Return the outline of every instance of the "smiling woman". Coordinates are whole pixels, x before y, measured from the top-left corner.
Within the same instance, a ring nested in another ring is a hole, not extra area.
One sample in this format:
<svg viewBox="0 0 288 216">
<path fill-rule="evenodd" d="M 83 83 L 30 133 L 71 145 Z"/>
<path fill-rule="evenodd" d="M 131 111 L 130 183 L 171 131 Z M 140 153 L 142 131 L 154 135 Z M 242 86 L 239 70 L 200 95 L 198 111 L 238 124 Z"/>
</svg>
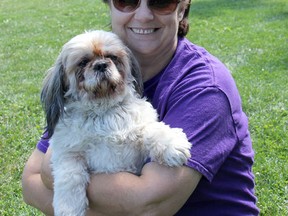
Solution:
<svg viewBox="0 0 288 216">
<path fill-rule="evenodd" d="M 184 166 L 171 168 L 155 162 L 152 157 L 142 168 L 139 175 L 124 172 L 112 174 L 92 174 L 88 187 L 89 209 L 89 215 L 190 215 L 224 215 L 232 213 L 236 215 L 258 215 L 259 211 L 256 205 L 256 197 L 254 193 L 254 177 L 252 171 L 254 153 L 248 128 L 248 120 L 242 109 L 240 96 L 235 83 L 229 71 L 219 60 L 204 49 L 194 44 L 184 37 L 188 30 L 187 18 L 190 4 L 188 0 L 178 1 L 171 0 L 165 1 L 144 0 L 138 1 L 113 0 L 107 2 L 110 10 L 112 31 L 117 34 L 132 51 L 139 63 L 144 81 L 144 95 L 152 104 L 157 111 L 160 120 L 174 128 L 182 128 L 189 140 L 193 145 L 190 150 L 191 156 Z M 42 207 L 45 203 L 39 204 L 39 200 L 45 196 L 47 201 L 51 200 L 51 193 L 36 193 L 37 189 L 31 184 L 31 176 L 38 177 L 32 181 L 37 183 L 41 191 L 52 187 L 51 172 L 49 165 L 52 152 L 49 147 L 49 140 L 44 136 L 39 142 L 35 151 L 29 160 L 24 171 L 23 184 L 24 195 L 29 203 L 45 212 Z M 32 169 L 31 161 L 35 161 L 35 156 L 42 165 Z M 178 148 L 184 143 L 179 139 Z M 158 135 L 165 139 L 165 135 Z M 46 212 L 52 212 L 51 208 Z"/>
<path fill-rule="evenodd" d="M 155 1 L 157 2 L 135 1 L 134 9 L 128 12 L 117 9 L 118 0 L 116 0 L 109 2 L 111 13 L 111 23 L 113 31 L 119 35 L 130 48 L 138 60 L 141 59 L 140 63 L 144 80 L 148 80 L 158 73 L 161 69 L 167 65 L 174 53 L 177 45 L 177 36 L 184 36 L 188 31 L 188 24 L 184 24 L 188 15 L 187 10 L 189 10 L 189 3 L 184 1 L 179 2 L 174 0 L 170 1 Z M 159 13 L 159 8 L 166 8 L 165 14 Z M 140 57 L 145 54 L 145 59 Z M 134 1 L 127 1 L 127 4 Z M 165 59 L 161 57 L 165 55 Z M 158 4 L 158 7 L 154 6 Z"/>
</svg>

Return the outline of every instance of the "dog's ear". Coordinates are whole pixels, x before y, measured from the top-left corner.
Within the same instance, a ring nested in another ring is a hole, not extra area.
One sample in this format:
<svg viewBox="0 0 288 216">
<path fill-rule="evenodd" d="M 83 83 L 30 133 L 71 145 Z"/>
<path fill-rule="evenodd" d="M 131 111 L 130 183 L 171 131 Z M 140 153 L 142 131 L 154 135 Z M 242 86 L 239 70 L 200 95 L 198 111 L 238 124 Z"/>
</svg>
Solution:
<svg viewBox="0 0 288 216">
<path fill-rule="evenodd" d="M 131 73 L 134 79 L 133 84 L 136 91 L 140 96 L 141 98 L 143 95 L 143 82 L 141 70 L 139 64 L 137 60 L 131 51 L 127 48 L 127 51 L 129 55 L 130 59 L 130 61 Z"/>
<path fill-rule="evenodd" d="M 59 119 L 62 115 L 64 111 L 64 95 L 66 91 L 65 83 L 64 78 L 64 67 L 62 64 L 60 59 L 58 59 L 55 65 L 50 69 L 47 72 L 46 79 L 45 77 L 44 82 L 41 94 L 41 100 L 46 116 L 47 129 L 48 133 L 48 137 L 49 139 L 52 135 L 54 131 L 56 125 Z"/>
</svg>

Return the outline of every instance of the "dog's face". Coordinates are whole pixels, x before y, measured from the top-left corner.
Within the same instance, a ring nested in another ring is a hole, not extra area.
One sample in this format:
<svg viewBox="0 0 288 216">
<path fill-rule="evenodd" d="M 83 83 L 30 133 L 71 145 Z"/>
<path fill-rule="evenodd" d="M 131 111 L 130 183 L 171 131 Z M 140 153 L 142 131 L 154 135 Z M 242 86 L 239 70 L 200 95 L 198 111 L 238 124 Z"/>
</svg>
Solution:
<svg viewBox="0 0 288 216">
<path fill-rule="evenodd" d="M 130 59 L 127 50 L 119 39 L 114 34 L 100 31 L 96 31 L 88 33 L 77 36 L 71 40 L 64 46 L 61 54 L 62 64 L 64 68 L 66 78 L 65 85 L 68 88 L 65 97 L 71 96 L 75 98 L 92 100 L 105 97 L 112 98 L 122 93 L 130 80 L 131 83 L 131 74 Z"/>
<path fill-rule="evenodd" d="M 45 109 L 48 128 L 52 129 L 52 134 L 55 126 L 59 118 L 63 112 L 66 101 L 73 101 L 94 102 L 106 100 L 117 100 L 125 95 L 127 91 L 136 91 L 141 94 L 142 88 L 142 83 L 140 71 L 137 63 L 131 52 L 116 35 L 110 32 L 100 31 L 92 31 L 76 36 L 64 45 L 54 67 L 49 70 L 45 80 L 41 95 L 41 99 Z"/>
</svg>

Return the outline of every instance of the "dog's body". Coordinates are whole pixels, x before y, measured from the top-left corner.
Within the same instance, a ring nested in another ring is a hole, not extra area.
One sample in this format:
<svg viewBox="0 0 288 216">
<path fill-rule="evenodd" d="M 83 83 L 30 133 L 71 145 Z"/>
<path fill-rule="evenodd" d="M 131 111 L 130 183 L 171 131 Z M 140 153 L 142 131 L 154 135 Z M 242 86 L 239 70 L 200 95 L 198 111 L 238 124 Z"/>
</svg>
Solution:
<svg viewBox="0 0 288 216">
<path fill-rule="evenodd" d="M 48 128 L 51 137 L 50 142 L 53 153 L 51 158 L 54 181 L 54 197 L 53 204 L 56 216 L 84 216 L 88 203 L 86 192 L 86 188 L 89 181 L 89 173 L 113 173 L 121 171 L 126 171 L 139 175 L 143 166 L 148 159 L 169 166 L 180 166 L 186 163 L 191 154 L 189 150 L 191 146 L 182 130 L 177 128 L 171 128 L 163 123 L 157 121 L 157 114 L 150 103 L 141 98 L 135 89 L 142 89 L 136 85 L 141 82 L 138 67 L 130 52 L 114 34 L 102 31 L 91 31 L 76 37 L 65 45 L 54 68 L 48 74 L 42 92 L 42 100 L 46 112 Z M 83 64 L 83 58 L 87 58 Z"/>
</svg>

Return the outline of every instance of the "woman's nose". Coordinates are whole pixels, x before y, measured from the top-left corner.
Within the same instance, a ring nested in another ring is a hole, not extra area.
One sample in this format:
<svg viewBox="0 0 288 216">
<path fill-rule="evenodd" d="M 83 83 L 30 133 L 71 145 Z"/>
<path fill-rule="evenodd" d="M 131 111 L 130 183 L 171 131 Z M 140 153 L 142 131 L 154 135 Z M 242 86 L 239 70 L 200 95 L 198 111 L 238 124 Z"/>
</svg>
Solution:
<svg viewBox="0 0 288 216">
<path fill-rule="evenodd" d="M 141 0 L 140 5 L 135 11 L 134 14 L 135 12 L 134 18 L 139 21 L 143 22 L 147 22 L 153 20 L 154 18 L 154 14 L 152 10 L 148 7 L 148 0 Z"/>
</svg>

